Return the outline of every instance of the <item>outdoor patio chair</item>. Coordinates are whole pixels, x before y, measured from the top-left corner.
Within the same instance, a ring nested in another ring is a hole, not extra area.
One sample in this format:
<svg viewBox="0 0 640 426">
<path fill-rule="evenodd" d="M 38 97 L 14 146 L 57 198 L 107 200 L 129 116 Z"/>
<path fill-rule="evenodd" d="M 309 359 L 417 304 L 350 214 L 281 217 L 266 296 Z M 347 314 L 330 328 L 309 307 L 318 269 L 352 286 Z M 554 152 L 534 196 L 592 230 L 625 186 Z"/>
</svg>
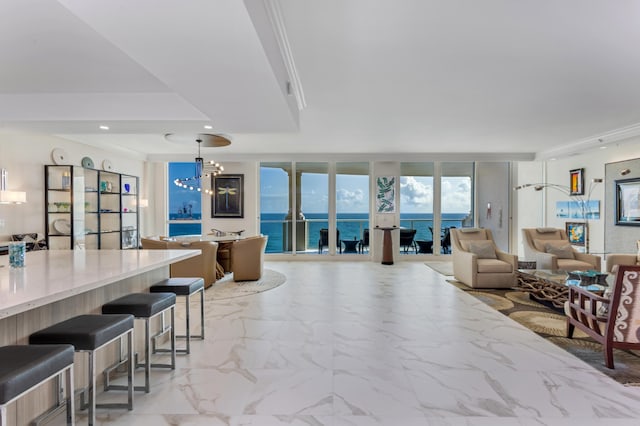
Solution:
<svg viewBox="0 0 640 426">
<path fill-rule="evenodd" d="M 412 228 L 410 229 L 404 228 L 400 228 L 400 246 L 406 254 L 411 248 L 415 253 L 417 253 L 417 246 L 414 240 L 417 230 Z"/>
<path fill-rule="evenodd" d="M 321 254 L 324 247 L 328 247 L 328 229 L 324 228 L 319 230 L 320 236 L 318 244 L 318 253 Z M 342 253 L 342 247 L 339 235 L 341 234 L 337 228 L 336 230 L 336 246 L 340 253 Z"/>
<path fill-rule="evenodd" d="M 363 231 L 363 235 L 361 241 L 360 239 L 359 248 L 359 253 L 363 253 L 365 248 L 366 248 L 368 252 L 369 249 L 370 231 L 367 227 Z"/>
</svg>

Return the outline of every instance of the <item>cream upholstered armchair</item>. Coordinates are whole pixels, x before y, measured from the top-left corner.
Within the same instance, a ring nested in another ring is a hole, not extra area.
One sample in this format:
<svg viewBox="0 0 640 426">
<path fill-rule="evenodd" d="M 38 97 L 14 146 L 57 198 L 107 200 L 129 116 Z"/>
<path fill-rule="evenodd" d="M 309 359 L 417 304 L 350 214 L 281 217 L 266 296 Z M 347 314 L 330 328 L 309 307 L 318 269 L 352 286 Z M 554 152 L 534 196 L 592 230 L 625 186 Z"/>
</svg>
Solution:
<svg viewBox="0 0 640 426">
<path fill-rule="evenodd" d="M 231 251 L 231 270 L 233 273 L 235 281 L 251 281 L 261 279 L 263 272 L 264 255 L 268 238 L 268 236 L 259 235 L 261 236 L 250 237 L 235 241 L 232 246 Z"/>
<path fill-rule="evenodd" d="M 525 257 L 528 260 L 535 260 L 537 269 L 563 270 L 568 271 L 580 270 L 584 271 L 589 270 L 601 271 L 601 259 L 599 256 L 577 252 L 572 248 L 566 233 L 564 229 L 550 228 L 522 228 Z"/>
<path fill-rule="evenodd" d="M 201 254 L 197 256 L 174 263 L 170 265 L 170 277 L 203 277 L 205 284 L 205 288 L 211 286 L 216 280 L 216 262 L 218 243 L 210 241 L 173 241 L 163 240 L 157 238 L 141 238 L 141 244 L 143 249 L 155 249 L 174 250 L 178 249 L 197 250 L 201 250 Z"/>
<path fill-rule="evenodd" d="M 606 260 L 606 271 L 611 273 L 615 273 L 615 267 L 624 265 L 631 266 L 640 266 L 640 239 L 636 243 L 638 250 L 636 254 L 629 254 L 615 253 L 607 255 Z"/>
<path fill-rule="evenodd" d="M 458 229 L 452 228 L 450 232 L 451 238 L 454 275 L 456 279 L 473 288 L 509 288 L 515 285 L 517 266 L 517 256 L 501 251 L 496 247 L 490 230 L 481 228 L 464 228 Z"/>
</svg>

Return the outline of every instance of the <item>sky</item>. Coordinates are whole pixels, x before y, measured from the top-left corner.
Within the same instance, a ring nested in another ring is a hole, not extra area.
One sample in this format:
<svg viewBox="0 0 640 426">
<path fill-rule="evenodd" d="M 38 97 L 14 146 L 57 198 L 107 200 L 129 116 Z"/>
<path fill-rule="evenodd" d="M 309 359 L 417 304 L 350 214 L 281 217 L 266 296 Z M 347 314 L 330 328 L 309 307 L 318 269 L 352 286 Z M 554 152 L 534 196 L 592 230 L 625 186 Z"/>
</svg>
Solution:
<svg viewBox="0 0 640 426">
<path fill-rule="evenodd" d="M 201 193 L 178 187 L 172 182 L 177 178 L 190 178 L 195 176 L 195 163 L 179 163 L 173 162 L 169 164 L 168 172 L 169 182 L 169 214 L 175 214 L 182 210 L 191 208 L 192 214 L 201 216 L 202 209 L 201 204 Z"/>
</svg>

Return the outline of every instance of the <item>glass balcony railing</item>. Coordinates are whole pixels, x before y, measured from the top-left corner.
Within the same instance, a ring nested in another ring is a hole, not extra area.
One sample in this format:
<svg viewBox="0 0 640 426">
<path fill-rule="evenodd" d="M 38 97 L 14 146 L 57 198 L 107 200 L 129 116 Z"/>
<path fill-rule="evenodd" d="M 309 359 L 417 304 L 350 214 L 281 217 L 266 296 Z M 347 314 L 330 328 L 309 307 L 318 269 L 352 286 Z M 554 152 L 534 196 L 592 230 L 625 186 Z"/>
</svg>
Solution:
<svg viewBox="0 0 640 426">
<path fill-rule="evenodd" d="M 260 225 L 261 233 L 269 236 L 266 253 L 286 253 L 292 251 L 292 221 L 274 218 L 261 220 Z M 308 218 L 304 220 L 298 220 L 296 226 L 296 248 L 299 253 L 319 253 L 320 229 L 328 229 L 328 222 L 327 218 L 321 219 Z M 336 222 L 340 240 L 359 241 L 363 238 L 364 230 L 369 227 L 369 218 L 339 218 Z M 401 228 L 417 229 L 414 241 L 433 241 L 433 219 L 418 219 L 401 219 L 400 224 Z M 444 237 L 446 229 L 452 227 L 461 227 L 463 222 L 459 219 L 442 219 L 441 224 L 440 238 Z M 325 245 L 322 252 L 327 253 L 327 249 Z"/>
</svg>

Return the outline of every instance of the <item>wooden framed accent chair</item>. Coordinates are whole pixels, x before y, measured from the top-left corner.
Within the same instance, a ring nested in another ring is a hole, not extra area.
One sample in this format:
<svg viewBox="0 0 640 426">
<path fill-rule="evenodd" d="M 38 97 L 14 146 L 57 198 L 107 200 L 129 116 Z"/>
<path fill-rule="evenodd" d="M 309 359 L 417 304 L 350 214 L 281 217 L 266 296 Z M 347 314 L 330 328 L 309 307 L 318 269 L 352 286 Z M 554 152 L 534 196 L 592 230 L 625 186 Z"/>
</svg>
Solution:
<svg viewBox="0 0 640 426">
<path fill-rule="evenodd" d="M 620 265 L 618 269 L 613 287 L 602 296 L 597 295 L 577 286 L 569 286 L 569 297 L 564 307 L 567 318 L 566 323 L 566 329 L 567 337 L 571 338 L 576 327 L 603 345 L 605 366 L 614 370 L 613 348 L 640 350 L 640 266 Z"/>
<path fill-rule="evenodd" d="M 217 255 L 218 243 L 210 241 L 178 241 L 162 240 L 157 237 L 148 237 L 146 238 L 141 238 L 141 244 L 143 249 L 150 249 L 173 250 L 177 249 L 190 250 L 201 250 L 201 254 L 197 256 L 174 263 L 170 265 L 170 277 L 200 277 L 204 279 L 205 284 L 205 288 L 211 286 L 220 276 L 217 272 Z"/>
<path fill-rule="evenodd" d="M 231 247 L 231 270 L 233 273 L 234 281 L 252 281 L 260 279 L 263 273 L 264 255 L 268 239 L 267 235 L 260 235 L 235 241 Z"/>
<path fill-rule="evenodd" d="M 499 250 L 495 244 L 490 230 L 482 228 L 453 228 L 449 230 L 451 236 L 454 278 L 472 288 L 509 288 L 515 285 L 517 266 L 517 256 Z"/>
<path fill-rule="evenodd" d="M 562 270 L 569 271 L 580 270 L 584 271 L 589 270 L 601 271 L 601 259 L 599 256 L 578 252 L 574 250 L 570 243 L 565 230 L 554 228 L 522 228 L 525 259 L 530 260 L 535 260 L 537 269 Z"/>
</svg>

